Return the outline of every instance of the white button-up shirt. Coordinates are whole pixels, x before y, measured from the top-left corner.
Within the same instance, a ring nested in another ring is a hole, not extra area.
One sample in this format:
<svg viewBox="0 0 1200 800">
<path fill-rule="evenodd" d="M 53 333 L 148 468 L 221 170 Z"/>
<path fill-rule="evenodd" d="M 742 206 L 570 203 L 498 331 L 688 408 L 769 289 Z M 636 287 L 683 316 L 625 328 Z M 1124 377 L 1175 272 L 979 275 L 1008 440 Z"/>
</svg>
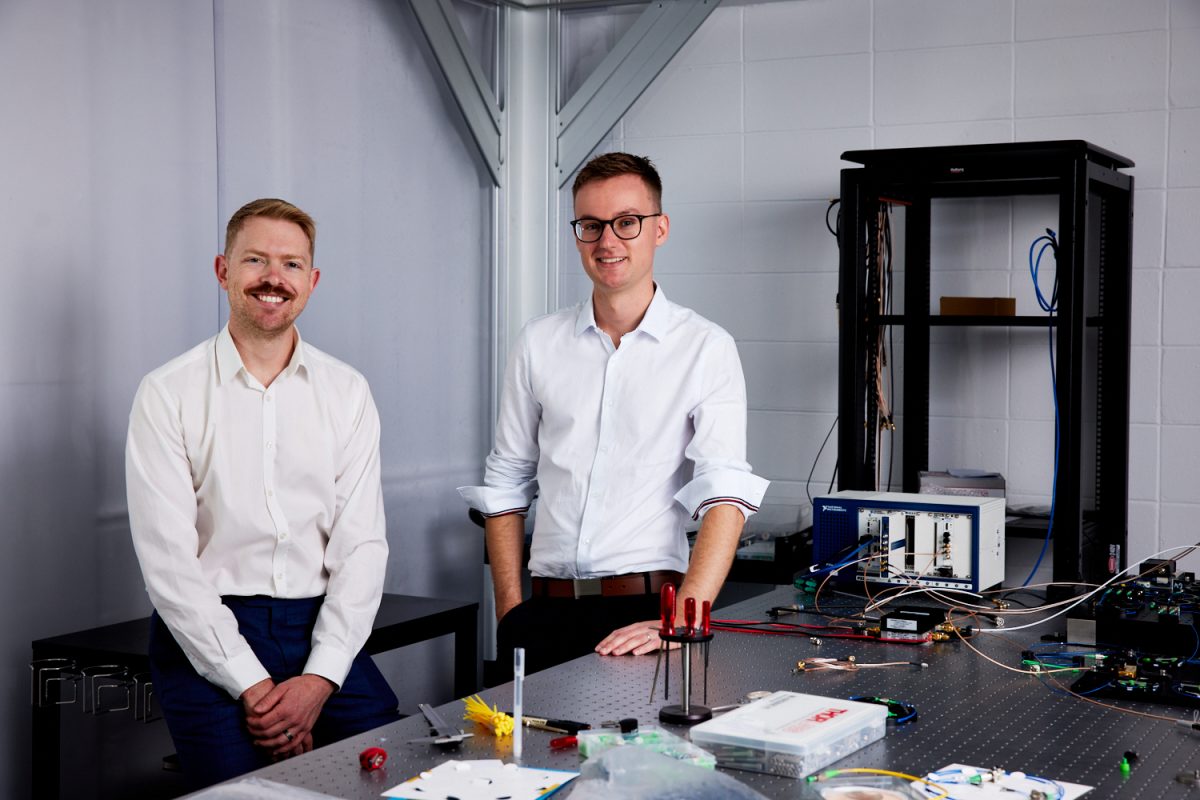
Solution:
<svg viewBox="0 0 1200 800">
<path fill-rule="evenodd" d="M 622 337 L 619 349 L 596 325 L 591 301 L 528 322 L 509 354 L 494 448 L 486 459 L 484 486 L 459 488 L 464 500 L 487 516 L 527 511 L 535 495 L 539 495 L 529 567 L 533 575 L 560 578 L 593 577 L 661 569 L 685 572 L 689 561 L 685 527 L 687 517 L 698 518 L 716 504 L 733 504 L 748 516 L 756 511 L 769 482 L 752 474 L 745 457 L 746 401 L 743 375 L 734 340 L 723 329 L 690 310 L 669 302 L 659 287 L 638 328 Z"/>
<path fill-rule="evenodd" d="M 371 631 L 381 597 L 388 550 L 380 479 L 378 414 L 365 378 L 347 365 L 297 339 L 293 358 L 268 389 L 246 370 L 227 329 L 147 375 L 138 389 L 131 413 L 126 452 L 126 474 L 131 533 L 150 599 L 199 674 L 235 696 L 269 676 L 239 632 L 236 618 L 219 600 L 224 595 L 306 598 L 325 595 L 304 672 L 322 675 L 340 686 Z"/>
</svg>

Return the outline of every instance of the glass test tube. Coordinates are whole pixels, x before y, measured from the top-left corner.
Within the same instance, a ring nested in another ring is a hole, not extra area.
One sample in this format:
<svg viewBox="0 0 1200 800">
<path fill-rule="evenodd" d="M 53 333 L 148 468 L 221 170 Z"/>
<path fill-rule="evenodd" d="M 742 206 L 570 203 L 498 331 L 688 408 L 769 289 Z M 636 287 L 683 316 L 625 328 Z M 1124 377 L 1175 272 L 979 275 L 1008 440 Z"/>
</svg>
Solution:
<svg viewBox="0 0 1200 800">
<path fill-rule="evenodd" d="M 514 661 L 513 665 L 514 679 L 514 690 L 513 709 L 514 719 L 513 742 L 513 756 L 514 762 L 519 764 L 521 760 L 523 743 L 522 739 L 523 727 L 523 690 L 524 668 L 524 648 L 514 648 Z"/>
</svg>

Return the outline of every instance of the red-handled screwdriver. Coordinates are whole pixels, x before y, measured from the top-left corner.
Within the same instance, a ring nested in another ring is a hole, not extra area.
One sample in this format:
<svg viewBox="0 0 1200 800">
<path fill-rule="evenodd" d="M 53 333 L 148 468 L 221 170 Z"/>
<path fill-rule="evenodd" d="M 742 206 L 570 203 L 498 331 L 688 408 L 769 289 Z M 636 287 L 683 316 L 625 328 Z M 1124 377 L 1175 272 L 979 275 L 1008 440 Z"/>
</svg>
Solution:
<svg viewBox="0 0 1200 800">
<path fill-rule="evenodd" d="M 660 626 L 660 636 L 670 636 L 674 634 L 675 603 L 675 588 L 673 584 L 667 583 L 661 587 L 660 602 L 661 621 Z M 650 692 L 650 703 L 653 699 L 664 651 L 667 646 L 667 642 L 660 638 L 656 664 Z M 669 677 L 669 668 L 664 680 L 664 700 L 667 693 Z"/>
<path fill-rule="evenodd" d="M 661 633 L 668 635 L 674 635 L 675 607 L 675 603 L 676 599 L 675 588 L 673 584 L 667 583 L 662 586 L 661 593 L 661 602 L 660 606 L 661 614 Z"/>
<path fill-rule="evenodd" d="M 701 621 L 700 634 L 706 637 L 711 635 L 711 602 L 708 600 L 704 600 L 701 609 Z M 704 703 L 707 704 L 707 679 L 709 668 L 709 653 L 710 641 L 703 642 L 704 654 Z"/>
<path fill-rule="evenodd" d="M 686 597 L 684 607 L 684 613 L 686 629 L 686 635 L 690 637 L 696 634 L 696 601 L 694 597 Z"/>
</svg>

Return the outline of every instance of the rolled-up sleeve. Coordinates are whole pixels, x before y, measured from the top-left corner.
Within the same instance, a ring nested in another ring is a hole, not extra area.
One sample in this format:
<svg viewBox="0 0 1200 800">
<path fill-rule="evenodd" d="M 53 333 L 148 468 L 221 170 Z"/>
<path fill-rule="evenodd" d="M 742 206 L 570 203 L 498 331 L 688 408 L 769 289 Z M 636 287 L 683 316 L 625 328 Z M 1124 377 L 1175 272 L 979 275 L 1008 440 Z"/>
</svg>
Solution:
<svg viewBox="0 0 1200 800">
<path fill-rule="evenodd" d="M 539 452 L 537 435 L 541 409 L 531 385 L 527 335 L 524 331 L 515 342 L 506 367 L 494 447 L 486 458 L 483 485 L 458 487 L 458 492 L 468 505 L 488 517 L 527 512 L 537 493 L 538 486 L 536 478 Z"/>
<path fill-rule="evenodd" d="M 694 433 L 685 450 L 685 455 L 693 464 L 693 478 L 675 494 L 675 498 L 694 519 L 700 519 L 710 509 L 718 505 L 736 506 L 747 518 L 758 510 L 770 482 L 755 475 L 746 459 L 747 408 L 744 376 L 734 340 L 726 334 L 715 339 L 705 350 L 701 368 L 701 400 L 691 412 Z"/>
</svg>

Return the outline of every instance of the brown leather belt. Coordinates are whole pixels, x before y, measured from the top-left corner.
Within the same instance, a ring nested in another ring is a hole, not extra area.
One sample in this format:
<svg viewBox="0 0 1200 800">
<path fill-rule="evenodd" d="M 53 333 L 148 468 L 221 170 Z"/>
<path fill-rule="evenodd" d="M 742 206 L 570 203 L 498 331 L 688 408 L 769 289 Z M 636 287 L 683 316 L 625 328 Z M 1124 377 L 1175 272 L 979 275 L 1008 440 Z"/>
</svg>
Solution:
<svg viewBox="0 0 1200 800">
<path fill-rule="evenodd" d="M 558 579 L 538 577 L 532 577 L 533 597 L 564 598 L 578 598 L 588 596 L 624 596 L 648 594 L 657 594 L 665 584 L 671 583 L 677 586 L 682 583 L 684 575 L 674 571 L 659 570 L 599 578 L 581 579 Z"/>
</svg>

